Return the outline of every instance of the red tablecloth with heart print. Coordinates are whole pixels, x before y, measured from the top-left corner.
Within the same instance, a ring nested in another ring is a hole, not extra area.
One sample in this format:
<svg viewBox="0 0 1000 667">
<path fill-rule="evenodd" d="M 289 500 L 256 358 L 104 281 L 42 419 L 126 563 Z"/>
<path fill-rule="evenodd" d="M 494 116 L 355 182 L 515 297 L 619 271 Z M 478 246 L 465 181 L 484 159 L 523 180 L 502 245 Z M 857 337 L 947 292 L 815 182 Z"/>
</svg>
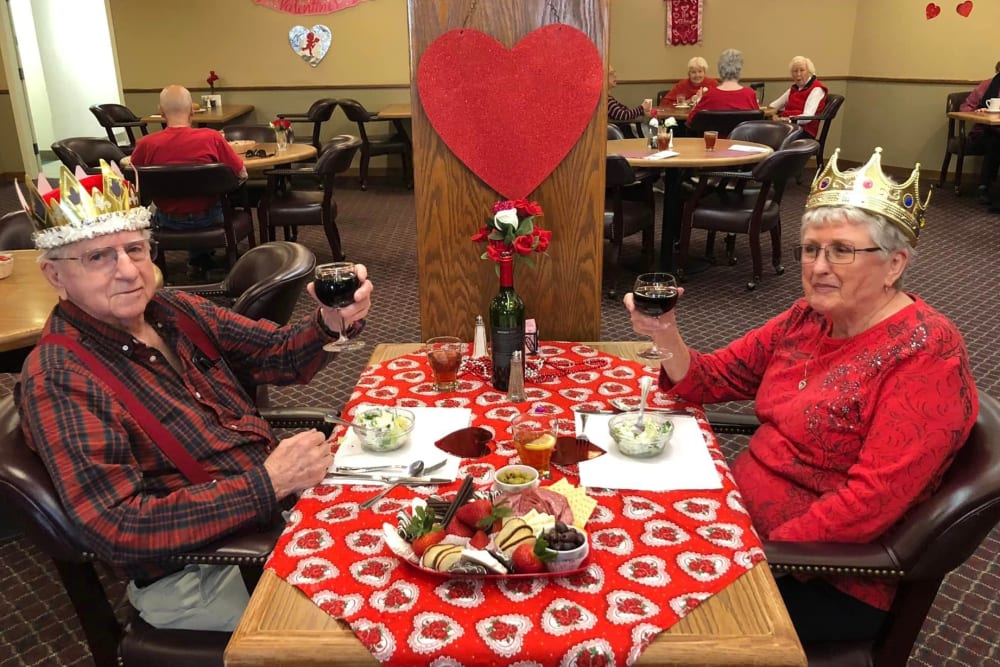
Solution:
<svg viewBox="0 0 1000 667">
<path fill-rule="evenodd" d="M 395 665 L 534 665 L 555 666 L 632 664 L 652 639 L 763 559 L 763 551 L 716 441 L 701 412 L 695 410 L 723 483 L 722 490 L 657 493 L 587 489 L 600 503 L 586 526 L 592 543 L 587 569 L 566 577 L 493 579 L 434 577 L 400 561 L 382 541 L 381 527 L 423 489 L 401 488 L 366 512 L 357 506 L 376 489 L 372 486 L 318 486 L 301 496 L 267 566 L 333 616 L 344 618 L 379 662 Z M 365 369 L 346 409 L 348 415 L 360 402 L 407 406 L 469 406 L 473 412 L 473 423 L 495 433 L 494 452 L 486 458 L 463 462 L 459 478 L 472 474 L 478 488 L 489 488 L 495 470 L 517 459 L 506 425 L 515 414 L 541 402 L 570 412 L 571 407 L 603 408 L 614 397 L 636 395 L 639 377 L 655 370 L 573 343 L 546 343 L 529 363 L 528 402 L 512 405 L 489 385 L 483 368 L 467 363 L 456 392 L 441 394 L 431 390 L 428 364 L 422 355 L 403 356 Z M 556 468 L 554 476 L 577 483 L 576 467 Z M 677 405 L 668 395 L 654 394 L 652 404 Z M 459 482 L 436 492 L 446 497 L 457 490 Z"/>
</svg>

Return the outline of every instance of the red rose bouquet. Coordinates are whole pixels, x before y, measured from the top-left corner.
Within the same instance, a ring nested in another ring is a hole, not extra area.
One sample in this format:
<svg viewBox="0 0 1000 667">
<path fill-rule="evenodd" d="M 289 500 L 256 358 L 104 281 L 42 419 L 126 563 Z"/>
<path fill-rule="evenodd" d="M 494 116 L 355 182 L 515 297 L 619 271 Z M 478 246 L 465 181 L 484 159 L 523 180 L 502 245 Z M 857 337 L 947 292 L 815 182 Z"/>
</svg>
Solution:
<svg viewBox="0 0 1000 667">
<path fill-rule="evenodd" d="M 550 243 L 552 232 L 538 228 L 535 223 L 535 218 L 543 215 L 542 209 L 536 201 L 521 200 L 501 200 L 494 204 L 492 217 L 488 218 L 485 225 L 475 234 L 470 237 L 473 242 L 488 244 L 480 259 L 487 259 L 498 263 L 502 252 L 512 252 L 515 262 L 522 261 L 533 267 L 532 253 L 546 253 Z"/>
<path fill-rule="evenodd" d="M 276 131 L 281 130 L 287 130 L 291 128 L 291 121 L 286 119 L 278 118 L 273 120 L 269 123 L 271 128 Z"/>
<path fill-rule="evenodd" d="M 209 76 L 206 80 L 210 88 L 210 93 L 214 95 L 214 88 L 215 82 L 219 80 L 219 77 L 214 70 L 210 70 Z"/>
</svg>

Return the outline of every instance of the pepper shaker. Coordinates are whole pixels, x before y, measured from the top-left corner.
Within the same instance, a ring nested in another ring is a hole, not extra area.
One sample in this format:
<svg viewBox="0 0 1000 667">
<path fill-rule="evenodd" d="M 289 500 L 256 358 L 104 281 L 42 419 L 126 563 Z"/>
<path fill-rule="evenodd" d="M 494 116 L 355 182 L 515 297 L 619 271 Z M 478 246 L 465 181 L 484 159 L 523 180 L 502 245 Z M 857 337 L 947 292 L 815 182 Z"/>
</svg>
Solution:
<svg viewBox="0 0 1000 667">
<path fill-rule="evenodd" d="M 524 385 L 524 372 L 522 352 L 520 350 L 516 350 L 512 353 L 511 360 L 507 400 L 513 403 L 522 402 L 526 400 Z"/>
</svg>

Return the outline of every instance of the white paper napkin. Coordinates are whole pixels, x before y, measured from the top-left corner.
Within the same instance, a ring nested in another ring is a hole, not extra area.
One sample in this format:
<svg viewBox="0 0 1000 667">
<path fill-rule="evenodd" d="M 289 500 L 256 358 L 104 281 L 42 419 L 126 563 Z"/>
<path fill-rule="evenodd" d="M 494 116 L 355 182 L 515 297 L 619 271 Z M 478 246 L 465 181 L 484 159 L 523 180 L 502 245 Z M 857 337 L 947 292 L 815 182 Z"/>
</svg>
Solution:
<svg viewBox="0 0 1000 667">
<path fill-rule="evenodd" d="M 762 147 L 745 145 L 738 144 L 734 144 L 729 147 L 729 150 L 732 150 L 753 153 L 758 153 L 767 152 L 767 149 Z"/>
<path fill-rule="evenodd" d="M 589 487 L 657 491 L 718 489 L 722 487 L 721 480 L 713 462 L 697 420 L 692 416 L 670 415 L 674 428 L 673 435 L 664 452 L 658 456 L 647 459 L 628 458 L 618 451 L 609 433 L 608 425 L 611 415 L 587 415 L 586 434 L 593 443 L 607 452 L 602 456 L 579 464 L 581 486 Z M 577 429 L 580 425 L 580 415 L 577 415 Z"/>
<path fill-rule="evenodd" d="M 330 470 L 334 470 L 339 466 L 361 467 L 383 465 L 406 465 L 420 458 L 428 468 L 443 459 L 447 461 L 443 467 L 432 472 L 427 476 L 456 480 L 461 457 L 450 455 L 436 447 L 434 443 L 446 435 L 471 424 L 471 410 L 467 408 L 444 408 L 414 407 L 409 409 L 415 414 L 415 425 L 409 443 L 400 449 L 389 452 L 375 453 L 364 450 L 353 429 L 348 428 L 346 436 L 342 440 Z M 363 410 L 366 406 L 358 406 L 357 411 Z"/>
<path fill-rule="evenodd" d="M 670 150 L 665 150 L 656 152 L 647 156 L 647 159 L 652 159 L 656 160 L 660 159 L 664 159 L 672 157 L 679 155 L 679 152 Z"/>
</svg>

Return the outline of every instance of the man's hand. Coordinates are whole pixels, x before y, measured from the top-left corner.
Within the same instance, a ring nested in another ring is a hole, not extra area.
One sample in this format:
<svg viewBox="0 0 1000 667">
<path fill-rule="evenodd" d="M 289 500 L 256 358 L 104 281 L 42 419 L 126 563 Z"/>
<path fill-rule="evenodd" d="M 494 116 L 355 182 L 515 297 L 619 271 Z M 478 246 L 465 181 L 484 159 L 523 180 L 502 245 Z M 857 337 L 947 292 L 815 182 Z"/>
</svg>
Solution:
<svg viewBox="0 0 1000 667">
<path fill-rule="evenodd" d="M 367 268 L 362 264 L 355 264 L 355 272 L 361 284 L 354 294 L 354 304 L 339 309 L 326 306 L 316 299 L 313 282 L 307 284 L 307 291 L 319 305 L 323 320 L 327 327 L 334 331 L 341 331 L 341 323 L 345 329 L 356 321 L 366 317 L 371 307 L 371 296 L 373 289 L 372 283 L 367 280 Z"/>
<path fill-rule="evenodd" d="M 323 434 L 315 430 L 308 430 L 281 441 L 264 462 L 264 466 L 270 478 L 276 497 L 280 500 L 289 495 L 312 487 L 321 482 L 333 459 L 333 455 L 330 444 L 326 440 Z"/>
</svg>

